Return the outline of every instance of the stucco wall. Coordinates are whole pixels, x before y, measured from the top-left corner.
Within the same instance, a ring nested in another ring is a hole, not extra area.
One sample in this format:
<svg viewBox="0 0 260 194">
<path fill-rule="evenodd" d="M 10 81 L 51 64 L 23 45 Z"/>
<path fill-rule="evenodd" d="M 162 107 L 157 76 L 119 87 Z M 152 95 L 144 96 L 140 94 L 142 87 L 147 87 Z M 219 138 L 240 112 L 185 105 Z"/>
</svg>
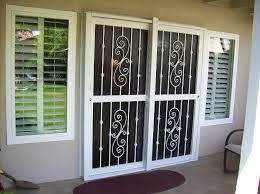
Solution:
<svg viewBox="0 0 260 194">
<path fill-rule="evenodd" d="M 238 10 L 230 10 L 225 8 L 215 7 L 203 4 L 201 0 L 141 0 L 78 0 L 72 1 L 58 0 L 6 0 L 6 3 L 10 4 L 39 7 L 44 8 L 68 10 L 81 12 L 91 10 L 108 13 L 128 15 L 145 18 L 159 17 L 162 20 L 170 21 L 203 27 L 214 30 L 240 34 L 240 43 L 239 58 L 235 104 L 234 123 L 227 125 L 221 125 L 201 128 L 200 145 L 200 156 L 206 155 L 222 151 L 225 138 L 228 132 L 233 128 L 242 128 L 244 123 L 245 106 L 246 98 L 248 74 L 249 58 L 251 43 L 251 19 L 249 14 L 243 13 Z M 44 182 L 63 179 L 75 178 L 79 176 L 79 153 L 78 149 L 79 139 L 77 136 L 75 141 L 69 141 L 46 143 L 31 144 L 11 146 L 6 146 L 5 100 L 5 52 L 4 47 L 5 33 L 5 12 L 4 3 L 2 1 L 0 11 L 0 19 L 1 23 L 0 30 L 1 35 L 0 38 L 0 144 L 2 147 L 0 154 L 0 167 L 7 170 L 19 178 L 33 180 L 37 182 Z M 77 95 L 77 113 L 79 112 L 78 95 Z M 79 90 L 79 80 L 77 80 L 77 90 Z M 78 123 L 76 127 L 77 135 L 78 133 Z M 77 69 L 79 69 L 79 63 L 77 63 Z"/>
</svg>

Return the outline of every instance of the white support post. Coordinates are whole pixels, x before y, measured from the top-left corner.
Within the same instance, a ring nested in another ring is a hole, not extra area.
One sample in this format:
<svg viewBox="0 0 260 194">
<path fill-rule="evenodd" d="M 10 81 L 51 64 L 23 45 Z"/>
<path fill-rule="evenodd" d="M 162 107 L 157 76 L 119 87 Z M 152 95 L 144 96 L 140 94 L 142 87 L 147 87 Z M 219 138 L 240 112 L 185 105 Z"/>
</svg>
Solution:
<svg viewBox="0 0 260 194">
<path fill-rule="evenodd" d="M 155 77 L 152 76 L 154 76 L 156 72 L 157 54 L 157 47 L 158 27 L 158 18 L 153 18 L 152 29 L 150 32 L 149 39 L 150 37 L 149 51 L 148 53 L 150 53 L 148 57 L 147 79 L 146 81 L 147 85 L 146 89 L 148 97 L 146 104 L 145 111 L 146 112 L 145 119 L 145 130 L 147 142 L 146 146 L 148 146 L 143 149 L 147 152 L 145 156 L 146 164 L 146 170 L 150 170 L 151 169 L 153 141 L 153 134 L 154 114 L 154 109 L 155 103 L 154 99 L 155 91 Z"/>
<path fill-rule="evenodd" d="M 260 51 L 260 0 L 255 0 L 255 9 L 253 29 L 252 47 L 251 62 L 250 66 L 249 83 L 247 98 L 247 102 L 245 124 L 245 128 L 242 146 L 242 150 L 241 157 L 239 174 L 237 184 L 236 190 L 236 194 L 246 194 L 244 193 L 256 194 L 258 189 L 259 180 L 260 174 L 260 156 L 259 152 L 260 146 L 260 99 L 260 59 L 259 55 Z"/>
</svg>

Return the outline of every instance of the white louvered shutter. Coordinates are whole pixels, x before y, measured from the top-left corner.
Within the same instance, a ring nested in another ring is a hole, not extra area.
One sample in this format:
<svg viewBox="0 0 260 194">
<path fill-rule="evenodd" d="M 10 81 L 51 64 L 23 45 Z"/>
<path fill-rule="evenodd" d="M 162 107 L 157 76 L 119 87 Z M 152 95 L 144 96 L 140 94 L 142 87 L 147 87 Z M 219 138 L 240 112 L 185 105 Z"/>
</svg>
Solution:
<svg viewBox="0 0 260 194">
<path fill-rule="evenodd" d="M 16 24 L 15 28 L 16 32 L 15 49 L 15 105 L 16 127 L 16 136 L 57 133 L 66 132 L 66 106 L 67 84 L 67 62 L 68 56 L 67 52 L 68 44 L 68 20 L 58 20 L 35 17 L 16 16 Z"/>
<path fill-rule="evenodd" d="M 232 82 L 232 72 L 234 53 L 234 44 L 233 40 L 224 39 L 220 38 L 211 38 L 210 45 L 209 61 L 208 74 L 207 92 L 206 109 L 205 116 L 206 120 L 229 118 L 230 98 Z"/>
</svg>

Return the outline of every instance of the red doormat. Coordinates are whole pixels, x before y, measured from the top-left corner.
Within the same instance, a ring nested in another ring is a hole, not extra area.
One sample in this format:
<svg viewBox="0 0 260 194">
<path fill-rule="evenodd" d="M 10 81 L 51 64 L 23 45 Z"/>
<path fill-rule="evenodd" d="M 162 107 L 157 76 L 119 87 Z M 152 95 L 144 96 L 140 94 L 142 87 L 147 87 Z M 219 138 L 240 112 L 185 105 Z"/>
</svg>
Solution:
<svg viewBox="0 0 260 194">
<path fill-rule="evenodd" d="M 73 192 L 75 194 L 150 194 L 165 191 L 181 185 L 185 182 L 185 177 L 181 174 L 172 171 L 166 170 L 157 170 L 159 171 L 154 171 L 146 173 L 135 174 L 123 176 L 114 177 L 95 181 L 88 182 L 75 188 Z"/>
</svg>

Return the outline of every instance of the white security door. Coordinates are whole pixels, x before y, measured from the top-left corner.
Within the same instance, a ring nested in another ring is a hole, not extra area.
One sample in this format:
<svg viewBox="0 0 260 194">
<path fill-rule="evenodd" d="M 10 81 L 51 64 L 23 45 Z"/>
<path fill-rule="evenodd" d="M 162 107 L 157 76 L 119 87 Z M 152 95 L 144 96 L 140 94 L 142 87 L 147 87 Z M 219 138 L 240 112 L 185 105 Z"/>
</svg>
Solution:
<svg viewBox="0 0 260 194">
<path fill-rule="evenodd" d="M 203 35 L 203 30 L 172 26 L 141 19 L 121 17 L 117 19 L 110 15 L 87 13 L 86 40 L 85 96 L 84 143 L 84 178 L 89 180 L 139 171 L 196 159 L 197 155 L 197 147 L 199 96 L 199 75 L 201 63 L 201 54 Z M 149 30 L 153 25 L 153 31 Z"/>
<path fill-rule="evenodd" d="M 145 23 L 116 20 L 96 17 L 92 17 L 89 26 L 92 36 L 89 40 L 90 48 L 90 60 L 87 68 L 90 73 L 87 84 L 89 84 L 89 114 L 90 120 L 85 128 L 87 131 L 88 147 L 91 147 L 88 154 L 88 160 L 90 160 L 88 175 L 95 175 L 94 178 L 115 175 L 115 173 L 121 174 L 130 169 L 135 171 L 144 169 L 143 156 L 144 134 L 144 113 L 146 97 L 145 95 L 147 54 L 148 32 L 149 25 Z"/>
<path fill-rule="evenodd" d="M 158 23 L 157 44 L 156 68 L 154 78 L 151 82 L 154 92 L 151 96 L 154 106 L 153 118 L 152 149 L 152 157 L 151 168 L 174 164 L 186 161 L 190 161 L 196 159 L 197 155 L 198 129 L 200 82 L 200 68 L 202 64 L 202 60 L 203 30 L 187 28 L 168 24 Z"/>
</svg>

